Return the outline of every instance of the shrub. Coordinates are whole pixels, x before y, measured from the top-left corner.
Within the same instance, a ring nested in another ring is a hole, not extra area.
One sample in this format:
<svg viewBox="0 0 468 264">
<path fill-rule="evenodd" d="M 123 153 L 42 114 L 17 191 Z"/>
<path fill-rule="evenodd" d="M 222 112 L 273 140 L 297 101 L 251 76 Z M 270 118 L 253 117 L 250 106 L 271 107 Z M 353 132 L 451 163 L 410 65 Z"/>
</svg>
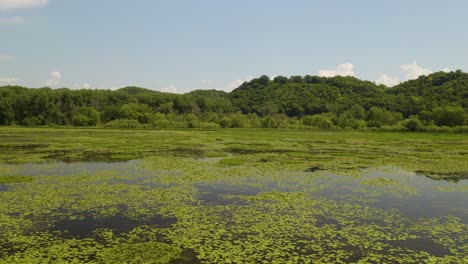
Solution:
<svg viewBox="0 0 468 264">
<path fill-rule="evenodd" d="M 468 133 L 468 126 L 458 126 L 454 128 L 453 131 L 457 133 Z"/>
<path fill-rule="evenodd" d="M 306 116 L 302 118 L 302 121 L 303 125 L 317 127 L 327 129 L 333 128 L 334 126 L 333 121 L 332 123 L 331 119 L 324 115 L 315 115 L 313 116 Z"/>
<path fill-rule="evenodd" d="M 430 125 L 425 127 L 424 128 L 423 130 L 427 132 L 450 132 L 453 130 L 449 127 L 445 126 L 443 126 Z"/>
<path fill-rule="evenodd" d="M 274 124 L 272 118 L 268 116 L 269 117 L 262 118 L 260 121 L 262 129 L 263 128 L 273 128 L 274 126 Z"/>
<path fill-rule="evenodd" d="M 204 122 L 200 123 L 200 128 L 209 129 L 215 129 L 220 127 L 219 125 L 213 122 Z"/>
<path fill-rule="evenodd" d="M 152 123 L 152 126 L 156 128 L 170 128 L 171 126 L 171 122 L 165 119 L 159 119 L 161 120 L 157 120 Z"/>
<path fill-rule="evenodd" d="M 389 131 L 405 131 L 409 130 L 403 125 L 401 124 L 397 124 L 392 126 L 388 125 L 384 125 L 379 128 L 377 128 L 378 130 Z"/>
<path fill-rule="evenodd" d="M 423 126 L 419 119 L 414 118 L 410 118 L 402 122 L 402 124 L 407 130 L 412 131 L 420 131 L 423 127 Z"/>
<path fill-rule="evenodd" d="M 201 122 L 200 122 L 196 120 L 190 120 L 192 121 L 188 121 L 187 126 L 189 128 L 200 128 L 201 126 Z"/>
<path fill-rule="evenodd" d="M 236 114 L 232 116 L 231 117 L 231 127 L 236 128 L 242 128 L 247 126 L 248 121 L 246 117 L 240 114 Z"/>
<path fill-rule="evenodd" d="M 142 126 L 137 120 L 123 119 L 116 119 L 105 124 L 104 127 L 109 128 L 141 128 Z"/>
<path fill-rule="evenodd" d="M 88 126 L 89 124 L 89 118 L 86 116 L 82 114 L 78 114 L 74 116 L 73 117 L 72 122 L 74 126 Z"/>
<path fill-rule="evenodd" d="M 22 125 L 27 126 L 36 126 L 41 125 L 41 121 L 36 117 L 29 117 L 24 119 L 23 119 L 21 123 Z"/>
<path fill-rule="evenodd" d="M 433 115 L 432 116 L 435 121 L 437 125 L 450 126 L 459 126 L 464 124 L 465 118 L 465 111 L 462 107 L 456 106 L 458 107 L 446 106 L 444 107 L 438 107 L 433 110 Z"/>
<path fill-rule="evenodd" d="M 99 114 L 95 108 L 93 107 L 83 107 L 79 109 L 77 114 L 73 117 L 73 124 L 79 126 L 96 126 L 99 121 Z"/>
<path fill-rule="evenodd" d="M 231 127 L 231 123 L 232 123 L 230 118 L 226 117 L 223 117 L 220 121 L 219 125 L 224 128 L 226 128 Z"/>
</svg>

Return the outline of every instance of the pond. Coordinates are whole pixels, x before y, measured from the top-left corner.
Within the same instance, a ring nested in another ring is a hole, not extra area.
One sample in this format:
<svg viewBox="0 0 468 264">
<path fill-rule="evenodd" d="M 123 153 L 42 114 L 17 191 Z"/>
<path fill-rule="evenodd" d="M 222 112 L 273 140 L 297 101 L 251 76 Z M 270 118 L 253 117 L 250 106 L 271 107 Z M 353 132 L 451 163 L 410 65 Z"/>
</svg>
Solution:
<svg viewBox="0 0 468 264">
<path fill-rule="evenodd" d="M 302 170 L 265 165 L 263 161 L 253 166 L 235 162 L 223 162 L 224 158 L 170 158 L 156 156 L 138 160 L 109 163 L 102 162 L 1 164 L 0 179 L 12 175 L 16 177 L 31 177 L 26 181 L 0 183 L 1 212 L 0 255 L 5 262 L 68 262 L 72 261 L 102 263 L 125 258 L 141 258 L 141 262 L 159 259 L 163 263 L 218 263 L 227 260 L 234 262 L 365 262 L 395 262 L 407 263 L 425 261 L 440 263 L 460 262 L 466 257 L 468 233 L 468 180 L 453 182 L 432 179 L 394 166 L 384 166 L 361 169 L 354 173 L 337 173 L 319 168 Z"/>
</svg>

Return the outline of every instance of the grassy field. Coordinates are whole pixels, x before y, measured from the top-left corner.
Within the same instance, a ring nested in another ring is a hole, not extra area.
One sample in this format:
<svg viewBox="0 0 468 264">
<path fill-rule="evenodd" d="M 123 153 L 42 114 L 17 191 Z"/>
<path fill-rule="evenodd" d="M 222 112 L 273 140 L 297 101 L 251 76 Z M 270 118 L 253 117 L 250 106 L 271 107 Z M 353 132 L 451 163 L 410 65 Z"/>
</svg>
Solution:
<svg viewBox="0 0 468 264">
<path fill-rule="evenodd" d="M 217 130 L 211 131 L 189 130 L 158 131 L 154 130 L 52 129 L 0 128 L 0 262 L 9 263 L 122 263 L 375 263 L 461 263 L 468 261 L 468 197 L 468 136 L 461 134 L 445 134 L 292 130 Z"/>
</svg>

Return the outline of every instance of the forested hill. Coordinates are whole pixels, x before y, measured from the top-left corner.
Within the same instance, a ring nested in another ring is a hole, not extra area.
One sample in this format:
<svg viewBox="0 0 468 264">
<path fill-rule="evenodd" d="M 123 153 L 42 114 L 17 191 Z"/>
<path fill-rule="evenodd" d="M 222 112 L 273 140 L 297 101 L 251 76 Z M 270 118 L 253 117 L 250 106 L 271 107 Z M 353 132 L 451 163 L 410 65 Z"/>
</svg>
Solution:
<svg viewBox="0 0 468 264">
<path fill-rule="evenodd" d="M 336 77 L 330 78 L 311 76 L 276 77 L 272 80 L 265 75 L 244 83 L 230 93 L 213 90 L 198 90 L 183 94 L 164 93 L 137 87 L 126 87 L 115 91 L 105 90 L 79 90 L 42 88 L 34 89 L 15 86 L 0 87 L 0 125 L 46 125 L 50 124 L 65 125 L 88 125 L 105 124 L 114 120 L 135 121 L 139 124 L 151 124 L 155 126 L 170 126 L 177 123 L 176 127 L 182 126 L 196 126 L 201 123 L 224 126 L 254 126 L 258 125 L 279 126 L 285 122 L 319 126 L 324 122 L 329 126 L 351 127 L 395 125 L 399 122 L 409 118 L 420 120 L 423 125 L 454 126 L 466 125 L 468 105 L 468 74 L 461 71 L 447 73 L 439 72 L 402 83 L 392 88 L 351 77 Z M 236 118 L 244 119 L 240 124 Z"/>
<path fill-rule="evenodd" d="M 330 78 L 311 76 L 294 76 L 290 78 L 277 77 L 270 81 L 266 75 L 243 84 L 237 89 L 230 93 L 230 97 L 235 107 L 241 109 L 244 113 L 253 112 L 262 113 L 270 111 L 284 113 L 290 116 L 296 116 L 316 114 L 327 112 L 340 113 L 358 104 L 368 110 L 373 107 L 379 107 L 386 110 L 400 112 L 405 117 L 417 114 L 423 110 L 431 110 L 438 106 L 461 106 L 468 110 L 468 74 L 459 71 L 447 73 L 440 72 L 402 83 L 397 86 L 390 88 L 367 81 L 363 81 L 353 77 L 336 77 Z"/>
</svg>

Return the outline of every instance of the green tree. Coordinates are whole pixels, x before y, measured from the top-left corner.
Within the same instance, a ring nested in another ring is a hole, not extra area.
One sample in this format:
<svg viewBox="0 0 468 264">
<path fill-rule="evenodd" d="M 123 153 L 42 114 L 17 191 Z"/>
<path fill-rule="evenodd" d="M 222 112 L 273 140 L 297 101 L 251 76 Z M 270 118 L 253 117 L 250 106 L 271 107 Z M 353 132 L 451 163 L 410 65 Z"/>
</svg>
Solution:
<svg viewBox="0 0 468 264">
<path fill-rule="evenodd" d="M 404 125 L 404 127 L 410 131 L 418 131 L 422 129 L 423 127 L 423 126 L 419 119 L 415 118 L 411 118 L 407 120 L 406 119 L 403 125 Z"/>
<path fill-rule="evenodd" d="M 460 126 L 464 124 L 465 120 L 465 111 L 462 107 L 456 106 L 446 106 L 442 107 L 438 107 L 433 110 L 432 115 L 437 125 L 442 126 Z"/>
<path fill-rule="evenodd" d="M 93 126 L 97 125 L 100 120 L 98 111 L 93 107 L 83 107 L 78 110 L 78 112 L 74 115 L 73 120 L 73 124 L 76 126 Z"/>
</svg>

